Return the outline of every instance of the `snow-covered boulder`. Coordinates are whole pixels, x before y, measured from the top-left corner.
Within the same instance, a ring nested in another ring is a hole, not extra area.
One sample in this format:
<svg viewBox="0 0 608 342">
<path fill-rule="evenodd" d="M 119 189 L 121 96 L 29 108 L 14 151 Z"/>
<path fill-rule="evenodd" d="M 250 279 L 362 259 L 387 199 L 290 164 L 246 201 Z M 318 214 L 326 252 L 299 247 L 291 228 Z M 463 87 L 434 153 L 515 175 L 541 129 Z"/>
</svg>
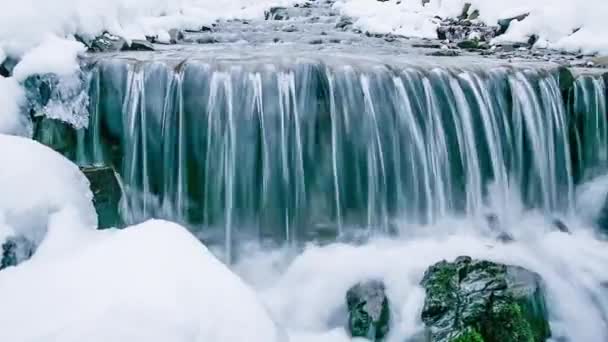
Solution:
<svg viewBox="0 0 608 342">
<path fill-rule="evenodd" d="M 218 260 L 192 235 L 183 227 L 164 221 L 151 221 L 123 230 L 96 231 L 82 238 L 79 244 L 68 253 L 48 259 L 35 257 L 28 262 L 0 272 L 0 341 L 69 341 L 109 342 L 113 341 L 204 342 L 214 341 L 231 342 L 284 342 L 287 338 L 282 334 L 250 288 Z"/>
</svg>

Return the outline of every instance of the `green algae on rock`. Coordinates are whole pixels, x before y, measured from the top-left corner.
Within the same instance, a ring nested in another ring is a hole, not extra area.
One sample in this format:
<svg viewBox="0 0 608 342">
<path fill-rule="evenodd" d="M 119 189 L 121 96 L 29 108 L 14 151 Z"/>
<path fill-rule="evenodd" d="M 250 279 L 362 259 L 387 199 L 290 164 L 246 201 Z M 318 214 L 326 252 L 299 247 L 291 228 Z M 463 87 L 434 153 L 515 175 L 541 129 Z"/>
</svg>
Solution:
<svg viewBox="0 0 608 342">
<path fill-rule="evenodd" d="M 421 318 L 429 330 L 432 342 L 542 342 L 547 340 L 551 335 L 547 317 L 546 305 L 542 287 L 542 281 L 539 275 L 519 267 L 472 259 L 468 257 L 459 257 L 453 262 L 442 261 L 430 267 L 425 274 L 421 284 L 427 292 Z"/>
</svg>

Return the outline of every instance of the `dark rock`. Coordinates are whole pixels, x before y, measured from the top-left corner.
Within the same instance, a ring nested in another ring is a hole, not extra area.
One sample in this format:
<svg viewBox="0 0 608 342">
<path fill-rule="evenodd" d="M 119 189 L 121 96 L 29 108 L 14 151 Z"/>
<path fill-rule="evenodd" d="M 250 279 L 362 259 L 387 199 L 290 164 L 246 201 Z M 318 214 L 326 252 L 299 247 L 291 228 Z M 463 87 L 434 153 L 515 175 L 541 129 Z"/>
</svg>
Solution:
<svg viewBox="0 0 608 342">
<path fill-rule="evenodd" d="M 215 37 L 211 36 L 203 36 L 205 37 L 200 37 L 196 39 L 196 42 L 199 44 L 214 44 L 219 42 Z"/>
<path fill-rule="evenodd" d="M 74 159 L 77 145 L 76 131 L 73 126 L 60 120 L 49 118 L 45 116 L 34 116 L 34 130 L 33 139 L 47 146 L 60 153 L 69 159 Z"/>
<path fill-rule="evenodd" d="M 364 282 L 358 284 L 348 290 L 346 297 L 348 312 L 348 324 L 347 328 L 352 337 L 360 337 L 367 338 L 372 341 L 380 341 L 386 336 L 389 330 L 390 316 L 389 301 L 385 293 L 385 285 L 380 281 L 372 280 Z"/>
<path fill-rule="evenodd" d="M 10 57 L 7 57 L 0 65 L 0 76 L 6 77 L 10 77 L 12 74 L 14 68 L 18 62 L 19 61 L 15 59 Z"/>
<path fill-rule="evenodd" d="M 439 49 L 443 46 L 441 44 L 437 43 L 422 43 L 420 44 L 413 44 L 412 47 L 417 48 L 438 49 Z"/>
<path fill-rule="evenodd" d="M 93 194 L 93 201 L 98 217 L 98 225 L 99 229 L 118 227 L 122 224 L 119 212 L 119 204 L 121 197 L 121 189 L 116 175 L 112 167 L 89 167 L 81 168 L 81 170 L 90 182 L 90 188 Z"/>
<path fill-rule="evenodd" d="M 323 40 L 321 39 L 314 39 L 310 41 L 309 40 L 309 44 L 316 45 L 323 44 Z"/>
<path fill-rule="evenodd" d="M 124 45 L 122 49 L 122 51 L 154 51 L 155 49 L 153 44 L 146 40 L 132 40 L 130 45 L 128 44 Z"/>
<path fill-rule="evenodd" d="M 89 102 L 88 91 L 88 81 L 86 76 L 82 71 L 68 78 L 55 76 L 55 74 L 33 75 L 27 78 L 23 83 L 26 91 L 26 105 L 24 109 L 29 113 L 31 118 L 36 122 L 36 118 L 44 116 L 52 118 L 68 118 L 71 125 L 81 127 L 85 125 L 88 121 L 88 106 Z"/>
<path fill-rule="evenodd" d="M 353 25 L 353 21 L 348 17 L 343 17 L 345 16 L 341 17 L 337 24 L 335 26 L 336 29 L 345 30 L 349 27 Z"/>
<path fill-rule="evenodd" d="M 559 86 L 561 91 L 564 96 L 563 98 L 567 98 L 570 91 L 573 87 L 575 82 L 575 78 L 571 71 L 568 68 L 564 67 L 560 67 L 557 72 L 558 72 L 558 78 Z"/>
<path fill-rule="evenodd" d="M 462 20 L 467 19 L 469 15 L 469 11 L 471 7 L 471 3 L 466 2 L 464 5 L 462 10 L 461 13 L 458 18 Z"/>
<path fill-rule="evenodd" d="M 89 52 L 116 52 L 124 50 L 125 46 L 128 46 L 126 40 L 121 37 L 117 36 L 111 34 L 106 32 L 92 40 L 89 45 L 87 44 Z"/>
<path fill-rule="evenodd" d="M 485 261 L 474 260 L 469 257 L 459 257 L 453 262 L 442 261 L 430 267 L 425 273 L 422 284 L 426 291 L 426 296 L 422 316 L 422 320 L 430 331 L 432 342 L 465 342 L 473 341 L 480 342 L 489 341 L 512 342 L 545 342 L 551 335 L 547 319 L 547 313 L 542 281 L 539 275 L 519 267 L 506 265 Z"/>
<path fill-rule="evenodd" d="M 268 20 L 287 20 L 290 18 L 288 10 L 286 7 L 271 7 L 269 10 L 265 11 L 265 19 Z"/>
<path fill-rule="evenodd" d="M 500 19 L 498 21 L 499 30 L 498 31 L 498 35 L 504 34 L 508 29 L 513 20 L 519 21 L 523 20 L 529 16 L 529 13 L 523 13 L 523 14 L 516 16 L 508 18 Z"/>
<path fill-rule="evenodd" d="M 461 54 L 457 51 L 448 49 L 442 49 L 437 51 L 436 51 L 426 54 L 429 56 L 452 57 L 458 56 Z"/>
<path fill-rule="evenodd" d="M 285 27 L 281 30 L 284 32 L 296 32 L 298 30 L 296 26 L 294 25 L 290 25 Z"/>
<path fill-rule="evenodd" d="M 4 269 L 8 267 L 15 266 L 24 261 L 29 259 L 34 253 L 36 248 L 34 244 L 30 241 L 24 237 L 18 236 L 20 237 L 10 237 L 6 239 L 1 248 L 0 270 Z"/>
<path fill-rule="evenodd" d="M 552 224 L 554 228 L 563 233 L 571 234 L 570 230 L 565 223 L 561 220 L 556 218 L 552 220 Z"/>
<path fill-rule="evenodd" d="M 462 49 L 477 49 L 479 46 L 479 41 L 474 39 L 470 39 L 472 40 L 465 40 L 457 43 L 457 46 Z"/>
</svg>

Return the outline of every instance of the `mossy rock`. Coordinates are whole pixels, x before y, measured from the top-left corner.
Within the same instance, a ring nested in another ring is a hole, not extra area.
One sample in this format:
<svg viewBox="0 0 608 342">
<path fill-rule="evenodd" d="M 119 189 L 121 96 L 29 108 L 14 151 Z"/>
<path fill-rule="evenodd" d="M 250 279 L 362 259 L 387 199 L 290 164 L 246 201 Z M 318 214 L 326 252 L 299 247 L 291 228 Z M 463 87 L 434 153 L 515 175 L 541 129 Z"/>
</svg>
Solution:
<svg viewBox="0 0 608 342">
<path fill-rule="evenodd" d="M 390 317 L 389 301 L 385 293 L 385 286 L 381 281 L 373 280 L 359 283 L 348 290 L 346 297 L 348 312 L 348 322 L 347 329 L 352 337 L 359 337 L 366 338 L 372 341 L 382 341 L 389 331 Z"/>
<path fill-rule="evenodd" d="M 536 274 L 522 268 L 485 261 L 474 260 L 468 257 L 461 257 L 452 262 L 442 261 L 430 267 L 425 274 L 422 283 L 426 291 L 426 298 L 421 318 L 429 330 L 432 342 L 542 342 L 547 340 L 551 334 L 547 319 L 547 313 L 541 277 Z"/>
</svg>

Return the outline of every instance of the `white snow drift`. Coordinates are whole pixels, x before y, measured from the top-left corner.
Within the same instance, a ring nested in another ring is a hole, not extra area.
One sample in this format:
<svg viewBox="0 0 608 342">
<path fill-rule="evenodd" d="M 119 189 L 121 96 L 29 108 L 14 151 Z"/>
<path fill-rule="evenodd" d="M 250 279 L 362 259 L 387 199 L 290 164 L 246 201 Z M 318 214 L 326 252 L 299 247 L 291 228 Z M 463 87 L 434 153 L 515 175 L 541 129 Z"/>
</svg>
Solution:
<svg viewBox="0 0 608 342">
<path fill-rule="evenodd" d="M 539 36 L 538 46 L 574 50 L 581 50 L 585 52 L 599 52 L 608 54 L 608 25 L 604 24 L 608 16 L 608 2 L 603 0 L 580 1 L 576 0 L 513 0 L 507 1 L 485 0 L 432 0 L 425 4 L 420 0 L 391 0 L 384 2 L 361 0 L 339 0 L 335 6 L 344 14 L 358 18 L 356 25 L 365 30 L 381 33 L 393 33 L 416 37 L 435 38 L 438 21 L 435 17 L 454 18 L 461 14 L 465 3 L 472 3 L 470 11 L 479 10 L 480 15 L 479 19 L 489 25 L 496 25 L 499 19 L 504 19 L 523 14 L 530 14 L 522 22 L 514 21 L 504 36 L 499 37 L 500 41 L 526 41 L 533 33 Z"/>
<path fill-rule="evenodd" d="M 104 341 L 164 341 L 284 342 L 285 338 L 257 299 L 253 291 L 219 261 L 193 236 L 183 227 L 163 221 L 152 221 L 122 230 L 95 231 L 96 218 L 87 181 L 75 165 L 57 153 L 33 141 L 18 137 L 0 135 L 0 244 L 9 236 L 23 235 L 38 238 L 40 247 L 30 260 L 0 271 L 0 341 Z"/>
</svg>

